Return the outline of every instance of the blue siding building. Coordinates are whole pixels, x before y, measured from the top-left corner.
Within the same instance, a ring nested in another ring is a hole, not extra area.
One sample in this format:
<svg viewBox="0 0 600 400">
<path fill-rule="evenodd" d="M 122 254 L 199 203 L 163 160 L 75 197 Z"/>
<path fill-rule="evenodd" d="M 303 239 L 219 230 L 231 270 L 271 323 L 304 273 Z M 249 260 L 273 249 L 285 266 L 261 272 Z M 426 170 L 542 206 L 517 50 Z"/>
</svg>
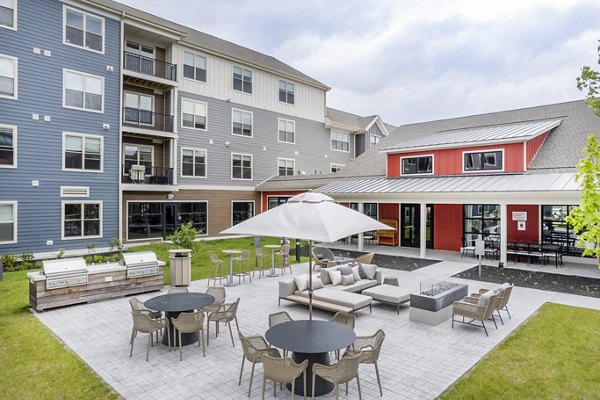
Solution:
<svg viewBox="0 0 600 400">
<path fill-rule="evenodd" d="M 100 247 L 105 247 L 111 238 L 118 237 L 119 173 L 120 58 L 121 28 L 120 21 L 100 10 L 80 8 L 57 1 L 33 0 L 14 0 L 0 15 L 0 253 L 45 252 L 85 248 L 87 243 L 94 242 Z"/>
</svg>

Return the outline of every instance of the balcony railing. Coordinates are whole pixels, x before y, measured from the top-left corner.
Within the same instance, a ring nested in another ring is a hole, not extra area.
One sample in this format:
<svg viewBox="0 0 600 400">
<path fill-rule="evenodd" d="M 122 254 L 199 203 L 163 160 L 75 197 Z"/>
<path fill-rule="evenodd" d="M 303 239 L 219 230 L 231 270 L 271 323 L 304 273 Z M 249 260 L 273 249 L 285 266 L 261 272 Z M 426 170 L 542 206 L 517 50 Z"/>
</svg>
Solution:
<svg viewBox="0 0 600 400">
<path fill-rule="evenodd" d="M 128 126 L 160 131 L 167 132 L 173 132 L 173 123 L 174 117 L 170 115 L 166 115 L 145 110 L 127 107 L 123 107 L 123 125 Z"/>
<path fill-rule="evenodd" d="M 161 78 L 173 81 L 176 81 L 177 77 L 177 65 L 147 57 L 137 54 L 125 51 L 124 54 L 124 69 L 155 77 Z"/>
<path fill-rule="evenodd" d="M 158 185 L 173 185 L 173 168 L 159 167 L 126 163 L 122 165 L 122 183 Z"/>
</svg>

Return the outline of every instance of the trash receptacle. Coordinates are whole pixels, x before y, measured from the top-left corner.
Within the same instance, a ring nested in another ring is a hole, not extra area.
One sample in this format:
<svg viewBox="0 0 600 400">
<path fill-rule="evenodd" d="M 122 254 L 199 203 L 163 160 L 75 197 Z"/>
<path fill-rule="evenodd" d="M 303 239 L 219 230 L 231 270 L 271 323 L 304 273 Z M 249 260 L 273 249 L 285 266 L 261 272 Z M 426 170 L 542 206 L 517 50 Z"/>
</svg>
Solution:
<svg viewBox="0 0 600 400">
<path fill-rule="evenodd" d="M 189 286 L 191 282 L 191 256 L 192 250 L 188 249 L 176 249 L 174 250 L 169 250 L 170 270 L 171 286 Z"/>
</svg>

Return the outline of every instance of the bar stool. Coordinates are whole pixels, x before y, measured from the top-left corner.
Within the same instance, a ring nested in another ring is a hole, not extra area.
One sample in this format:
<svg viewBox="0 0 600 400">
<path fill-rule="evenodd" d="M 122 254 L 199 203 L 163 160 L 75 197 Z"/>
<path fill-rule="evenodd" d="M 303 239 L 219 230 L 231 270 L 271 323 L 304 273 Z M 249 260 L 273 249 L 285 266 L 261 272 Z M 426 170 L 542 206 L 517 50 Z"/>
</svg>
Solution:
<svg viewBox="0 0 600 400">
<path fill-rule="evenodd" d="M 219 285 L 222 286 L 222 279 L 225 277 L 223 271 L 224 266 L 225 262 L 219 259 L 217 255 L 214 251 L 209 251 L 208 253 L 210 261 L 213 268 L 212 275 L 209 270 L 208 286 L 209 288 L 211 279 L 213 280 L 214 286 L 216 286 L 216 280 L 219 279 Z"/>
<path fill-rule="evenodd" d="M 238 264 L 238 274 L 234 274 L 238 276 L 238 284 L 240 284 L 243 276 L 244 282 L 247 275 L 251 283 L 252 278 L 249 269 L 248 264 L 250 256 L 250 250 L 242 250 L 240 256 L 233 258 L 234 264 Z"/>
<path fill-rule="evenodd" d="M 261 277 L 264 273 L 264 263 L 265 255 L 260 247 L 256 247 L 255 250 L 255 261 L 254 265 L 253 278 L 258 266 L 259 274 L 259 280 Z M 260 263 L 259 265 L 259 261 L 260 259 Z"/>
</svg>

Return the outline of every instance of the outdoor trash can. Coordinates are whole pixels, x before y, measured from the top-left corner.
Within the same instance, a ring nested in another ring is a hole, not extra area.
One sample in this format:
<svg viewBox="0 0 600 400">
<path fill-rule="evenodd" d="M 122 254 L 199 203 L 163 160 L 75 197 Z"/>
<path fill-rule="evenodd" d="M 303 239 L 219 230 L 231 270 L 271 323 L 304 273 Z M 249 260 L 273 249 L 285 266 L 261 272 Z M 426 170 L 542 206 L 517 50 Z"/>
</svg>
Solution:
<svg viewBox="0 0 600 400">
<path fill-rule="evenodd" d="M 188 286 L 191 282 L 191 256 L 192 250 L 186 249 L 178 249 L 174 250 L 169 250 L 171 286 Z"/>
</svg>

